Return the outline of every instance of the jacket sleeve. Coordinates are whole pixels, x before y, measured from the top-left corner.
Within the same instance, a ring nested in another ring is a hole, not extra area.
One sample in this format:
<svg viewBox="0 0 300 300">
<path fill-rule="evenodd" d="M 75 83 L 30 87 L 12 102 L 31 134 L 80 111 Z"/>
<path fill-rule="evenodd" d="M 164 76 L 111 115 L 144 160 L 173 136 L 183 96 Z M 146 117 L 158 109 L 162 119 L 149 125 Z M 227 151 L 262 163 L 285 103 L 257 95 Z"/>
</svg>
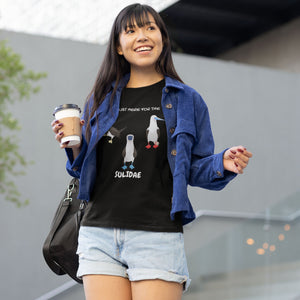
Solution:
<svg viewBox="0 0 300 300">
<path fill-rule="evenodd" d="M 81 178 L 80 177 L 82 167 L 88 147 L 88 144 L 85 137 L 86 124 L 88 120 L 88 111 L 87 107 L 89 106 L 89 109 L 91 109 L 93 98 L 91 97 L 87 103 L 86 103 L 83 115 L 83 119 L 85 120 L 85 123 L 82 128 L 82 143 L 80 152 L 74 161 L 73 152 L 74 151 L 70 148 L 66 148 L 65 151 L 68 159 L 66 165 L 67 172 L 73 177 Z"/>
<path fill-rule="evenodd" d="M 81 169 L 84 161 L 88 146 L 86 141 L 84 135 L 82 135 L 82 143 L 81 150 L 79 154 L 74 161 L 73 154 L 73 150 L 70 148 L 66 148 L 65 150 L 68 158 L 66 166 L 67 172 L 73 177 L 81 178 L 80 177 Z"/>
<path fill-rule="evenodd" d="M 208 109 L 205 103 L 199 94 L 194 95 L 194 109 L 195 113 L 196 135 L 195 142 L 192 150 L 189 183 L 192 186 L 196 186 L 212 190 L 222 190 L 232 179 L 236 177 L 235 173 L 224 170 L 223 161 L 223 157 L 224 153 L 227 149 L 217 154 L 214 154 L 214 142 L 211 127 Z"/>
</svg>

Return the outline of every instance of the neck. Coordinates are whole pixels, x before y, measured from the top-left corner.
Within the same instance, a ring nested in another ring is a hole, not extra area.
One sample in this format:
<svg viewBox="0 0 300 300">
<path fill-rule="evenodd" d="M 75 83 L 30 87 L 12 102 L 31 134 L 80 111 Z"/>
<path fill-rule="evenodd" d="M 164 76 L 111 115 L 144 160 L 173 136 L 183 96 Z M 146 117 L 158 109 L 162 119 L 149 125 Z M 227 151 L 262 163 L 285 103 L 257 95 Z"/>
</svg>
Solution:
<svg viewBox="0 0 300 300">
<path fill-rule="evenodd" d="M 133 88 L 146 86 L 154 84 L 157 82 L 158 82 L 164 78 L 164 76 L 156 71 L 154 70 L 151 71 L 139 70 L 131 68 L 130 78 L 128 82 L 127 87 L 129 87 Z"/>
</svg>

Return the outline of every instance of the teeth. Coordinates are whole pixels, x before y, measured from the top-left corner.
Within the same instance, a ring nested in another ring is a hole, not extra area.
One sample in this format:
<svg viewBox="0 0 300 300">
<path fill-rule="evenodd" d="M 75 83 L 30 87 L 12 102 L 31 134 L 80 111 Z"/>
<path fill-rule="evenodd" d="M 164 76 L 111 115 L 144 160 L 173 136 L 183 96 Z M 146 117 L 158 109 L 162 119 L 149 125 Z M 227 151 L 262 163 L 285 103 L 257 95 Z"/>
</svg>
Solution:
<svg viewBox="0 0 300 300">
<path fill-rule="evenodd" d="M 149 51 L 153 48 L 149 47 L 141 47 L 135 50 L 138 52 L 143 51 Z"/>
</svg>

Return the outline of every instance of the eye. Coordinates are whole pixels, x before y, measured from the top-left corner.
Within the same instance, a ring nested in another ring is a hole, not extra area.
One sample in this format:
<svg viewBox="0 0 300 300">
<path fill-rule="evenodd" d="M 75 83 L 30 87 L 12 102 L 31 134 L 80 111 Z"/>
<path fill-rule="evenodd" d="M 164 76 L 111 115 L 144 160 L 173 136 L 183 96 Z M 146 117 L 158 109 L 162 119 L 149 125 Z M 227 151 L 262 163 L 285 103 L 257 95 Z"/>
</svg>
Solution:
<svg viewBox="0 0 300 300">
<path fill-rule="evenodd" d="M 126 29 L 126 34 L 130 34 L 135 32 L 134 31 L 133 29 L 128 29 L 127 31 Z"/>
<path fill-rule="evenodd" d="M 149 30 L 151 31 L 156 29 L 155 26 L 149 26 L 148 29 Z"/>
<path fill-rule="evenodd" d="M 124 32 L 125 30 L 125 34 L 131 34 L 135 32 L 135 28 L 134 27 L 136 26 L 129 25 L 125 28 Z"/>
</svg>

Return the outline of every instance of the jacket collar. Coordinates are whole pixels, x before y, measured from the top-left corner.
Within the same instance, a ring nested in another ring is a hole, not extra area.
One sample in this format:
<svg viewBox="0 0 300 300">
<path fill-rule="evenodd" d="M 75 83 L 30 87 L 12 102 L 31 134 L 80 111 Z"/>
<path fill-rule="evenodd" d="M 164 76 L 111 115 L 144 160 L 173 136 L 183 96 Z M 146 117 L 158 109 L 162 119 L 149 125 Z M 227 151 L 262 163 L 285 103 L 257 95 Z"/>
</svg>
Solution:
<svg viewBox="0 0 300 300">
<path fill-rule="evenodd" d="M 165 85 L 167 88 L 172 87 L 170 88 L 180 89 L 184 89 L 184 84 L 175 79 L 171 78 L 172 77 L 165 76 L 165 80 L 166 84 Z"/>
</svg>

